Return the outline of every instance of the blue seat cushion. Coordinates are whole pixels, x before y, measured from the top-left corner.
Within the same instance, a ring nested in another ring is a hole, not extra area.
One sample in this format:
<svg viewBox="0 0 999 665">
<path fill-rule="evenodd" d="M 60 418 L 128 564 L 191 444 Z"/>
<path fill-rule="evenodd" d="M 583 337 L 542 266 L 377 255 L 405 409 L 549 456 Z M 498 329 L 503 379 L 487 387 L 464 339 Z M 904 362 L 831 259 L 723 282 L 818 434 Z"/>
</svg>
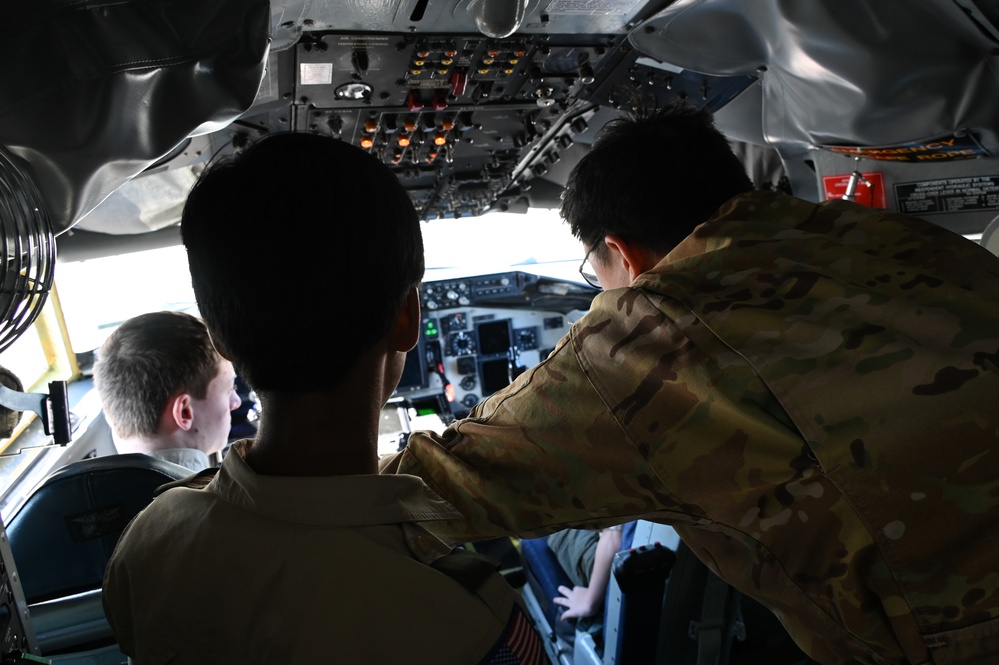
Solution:
<svg viewBox="0 0 999 665">
<path fill-rule="evenodd" d="M 23 506 L 10 520 L 5 529 L 28 604 L 101 588 L 105 567 L 123 530 L 131 519 L 150 502 L 157 487 L 192 474 L 187 468 L 143 454 L 126 454 L 84 460 L 70 464 L 53 473 L 28 498 Z"/>
<path fill-rule="evenodd" d="M 558 587 L 562 585 L 572 588 L 574 585 L 562 568 L 555 555 L 547 545 L 548 537 L 521 539 L 521 555 L 526 576 L 550 625 L 554 628 L 557 624 L 562 608 L 551 601 L 558 595 Z M 622 532 L 621 552 L 630 549 L 635 534 L 637 522 L 633 521 L 624 525 Z"/>
<path fill-rule="evenodd" d="M 547 545 L 547 537 L 521 540 L 521 554 L 528 583 L 531 587 L 550 625 L 554 628 L 557 624 L 562 608 L 551 601 L 558 595 L 558 587 L 562 585 L 572 587 L 572 583 L 559 564 L 555 555 Z"/>
</svg>

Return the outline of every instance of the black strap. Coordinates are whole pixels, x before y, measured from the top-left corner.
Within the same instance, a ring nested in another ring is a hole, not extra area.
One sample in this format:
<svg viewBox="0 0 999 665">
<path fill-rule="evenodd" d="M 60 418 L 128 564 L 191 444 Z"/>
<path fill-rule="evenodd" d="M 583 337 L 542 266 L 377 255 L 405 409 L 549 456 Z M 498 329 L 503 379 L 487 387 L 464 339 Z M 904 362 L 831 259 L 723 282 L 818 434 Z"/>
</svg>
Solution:
<svg viewBox="0 0 999 665">
<path fill-rule="evenodd" d="M 733 639 L 738 631 L 740 593 L 708 570 L 704 588 L 700 622 L 691 622 L 691 637 L 698 642 L 697 665 L 719 665 L 728 663 Z"/>
<path fill-rule="evenodd" d="M 432 568 L 446 575 L 457 582 L 468 591 L 474 594 L 500 567 L 500 562 L 484 555 L 459 548 L 456 548 L 449 554 L 435 560 L 430 564 Z"/>
</svg>

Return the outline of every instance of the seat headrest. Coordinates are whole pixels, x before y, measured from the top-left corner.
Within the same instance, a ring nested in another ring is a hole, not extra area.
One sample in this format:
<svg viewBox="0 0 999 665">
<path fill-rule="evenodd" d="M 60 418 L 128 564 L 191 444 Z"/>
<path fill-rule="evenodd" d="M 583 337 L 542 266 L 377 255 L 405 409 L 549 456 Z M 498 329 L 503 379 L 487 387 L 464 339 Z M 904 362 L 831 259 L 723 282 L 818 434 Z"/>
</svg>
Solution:
<svg viewBox="0 0 999 665">
<path fill-rule="evenodd" d="M 52 473 L 28 498 L 21 509 L 9 521 L 5 527 L 28 604 L 98 588 L 102 585 L 104 569 L 123 530 L 135 515 L 151 502 L 155 489 L 161 485 L 192 475 L 187 468 L 143 454 L 124 454 L 90 459 L 72 463 Z"/>
</svg>

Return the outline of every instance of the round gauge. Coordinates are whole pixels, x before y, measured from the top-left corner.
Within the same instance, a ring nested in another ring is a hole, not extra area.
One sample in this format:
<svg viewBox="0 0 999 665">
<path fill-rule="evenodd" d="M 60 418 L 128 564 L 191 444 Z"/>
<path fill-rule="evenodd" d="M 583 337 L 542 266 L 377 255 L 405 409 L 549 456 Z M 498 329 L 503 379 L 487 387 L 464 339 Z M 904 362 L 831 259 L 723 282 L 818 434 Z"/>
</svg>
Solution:
<svg viewBox="0 0 999 665">
<path fill-rule="evenodd" d="M 476 405 L 480 401 L 477 395 L 470 393 L 464 396 L 461 401 L 462 405 L 470 409 Z"/>
<path fill-rule="evenodd" d="M 476 346 L 474 338 L 467 332 L 458 331 L 449 334 L 448 347 L 452 355 L 466 355 L 476 353 Z"/>
<path fill-rule="evenodd" d="M 520 350 L 532 350 L 538 348 L 537 332 L 535 328 L 526 328 L 515 331 L 516 344 Z"/>
<path fill-rule="evenodd" d="M 466 329 L 467 323 L 466 315 L 460 312 L 458 313 L 454 313 L 447 317 L 447 330 L 462 330 Z M 458 294 L 455 294 L 455 298 L 457 298 Z"/>
<path fill-rule="evenodd" d="M 470 375 L 462 378 L 460 382 L 460 387 L 466 391 L 470 391 L 474 389 L 476 385 L 476 379 L 474 375 Z"/>
<path fill-rule="evenodd" d="M 337 98 L 343 100 L 351 100 L 358 101 L 368 99 L 371 95 L 372 91 L 372 87 L 366 83 L 358 82 L 351 82 L 340 86 L 335 89 L 334 93 Z"/>
<path fill-rule="evenodd" d="M 476 362 L 474 356 L 463 356 L 457 358 L 456 364 L 458 373 L 462 375 L 474 375 L 476 372 Z"/>
</svg>

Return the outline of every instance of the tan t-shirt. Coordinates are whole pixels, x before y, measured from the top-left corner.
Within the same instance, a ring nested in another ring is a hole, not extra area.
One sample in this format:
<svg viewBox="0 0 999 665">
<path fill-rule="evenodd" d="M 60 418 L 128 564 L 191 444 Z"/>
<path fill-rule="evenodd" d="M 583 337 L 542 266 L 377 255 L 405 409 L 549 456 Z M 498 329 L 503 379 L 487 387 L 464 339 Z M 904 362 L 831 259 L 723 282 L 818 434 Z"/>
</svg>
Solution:
<svg viewBox="0 0 999 665">
<path fill-rule="evenodd" d="M 241 457 L 246 442 L 236 444 L 217 474 L 203 489 L 180 487 L 167 490 L 134 520 L 119 542 L 105 575 L 104 597 L 106 613 L 123 651 L 140 665 L 266 663 L 414 663 L 467 665 L 482 662 L 506 635 L 520 598 L 490 566 L 471 584 L 441 570 L 461 569 L 461 557 L 419 524 L 458 514 L 415 477 L 358 476 L 294 478 L 261 476 L 253 472 Z"/>
</svg>

